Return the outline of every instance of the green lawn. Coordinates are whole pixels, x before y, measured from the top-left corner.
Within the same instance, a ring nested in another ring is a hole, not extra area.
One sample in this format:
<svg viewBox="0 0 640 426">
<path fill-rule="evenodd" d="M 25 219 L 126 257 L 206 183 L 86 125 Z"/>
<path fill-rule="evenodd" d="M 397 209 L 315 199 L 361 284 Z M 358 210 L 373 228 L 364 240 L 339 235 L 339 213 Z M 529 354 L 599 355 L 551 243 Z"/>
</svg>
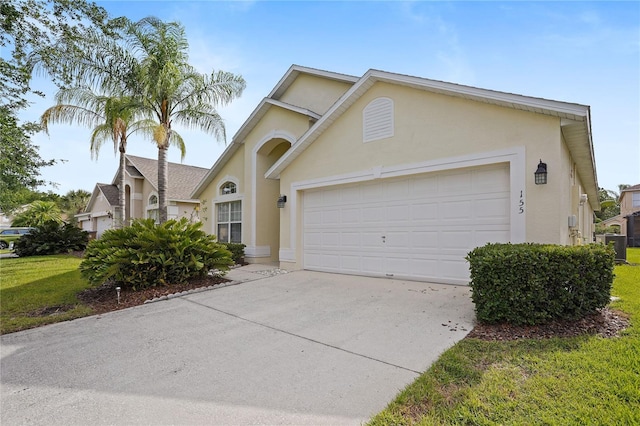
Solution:
<svg viewBox="0 0 640 426">
<path fill-rule="evenodd" d="M 47 324 L 85 316 L 91 314 L 91 308 L 82 304 L 76 297 L 77 292 L 89 287 L 88 282 L 81 278 L 78 267 L 82 259 L 68 255 L 31 257 L 0 259 L 0 333 L 3 334 Z M 47 314 L 41 316 L 43 309 L 47 309 Z"/>
<path fill-rule="evenodd" d="M 611 306 L 630 314 L 632 325 L 618 338 L 585 337 L 539 340 L 523 340 L 512 342 L 486 342 L 475 339 L 465 339 L 443 354 L 431 368 L 399 394 L 394 401 L 371 421 L 370 425 L 446 425 L 450 424 L 497 425 L 625 425 L 640 424 L 640 248 L 627 249 L 628 261 L 633 264 L 616 266 L 616 277 L 612 294 L 620 298 Z"/>
</svg>

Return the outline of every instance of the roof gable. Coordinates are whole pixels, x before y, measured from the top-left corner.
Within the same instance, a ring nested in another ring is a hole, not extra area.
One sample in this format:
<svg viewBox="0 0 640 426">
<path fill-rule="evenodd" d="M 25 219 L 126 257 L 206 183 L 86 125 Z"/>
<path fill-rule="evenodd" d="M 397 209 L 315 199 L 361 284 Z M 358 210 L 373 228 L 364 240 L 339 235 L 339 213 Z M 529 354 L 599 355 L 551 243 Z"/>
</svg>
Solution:
<svg viewBox="0 0 640 426">
<path fill-rule="evenodd" d="M 169 162 L 168 167 L 169 186 L 167 195 L 167 199 L 175 201 L 182 200 L 191 200 L 191 194 L 193 190 L 209 170 L 201 167 Z M 156 191 L 158 187 L 157 180 L 158 161 L 157 160 L 129 155 L 125 155 L 129 164 L 127 168 L 129 175 L 136 177 L 142 177 L 148 181 Z M 117 180 L 114 179 L 114 185 Z M 132 171 L 130 167 L 134 168 Z"/>
<path fill-rule="evenodd" d="M 292 162 L 349 108 L 377 82 L 382 82 L 410 87 L 416 89 L 524 111 L 558 117 L 562 127 L 562 132 L 570 152 L 577 165 L 578 172 L 585 180 L 589 199 L 598 200 L 597 189 L 597 178 L 595 172 L 595 161 L 591 136 L 590 110 L 588 106 L 484 89 L 377 70 L 368 70 L 302 137 L 266 172 L 266 178 L 278 178 L 281 172 Z"/>
<path fill-rule="evenodd" d="M 194 188 L 190 196 L 196 198 L 209 185 L 220 169 L 233 155 L 244 142 L 244 140 L 271 108 L 276 107 L 301 114 L 306 116 L 313 122 L 320 119 L 322 115 L 308 109 L 285 102 L 280 99 L 294 83 L 299 76 L 303 74 L 307 74 L 322 78 L 350 84 L 354 84 L 360 78 L 353 76 L 310 68 L 297 65 L 292 65 L 272 90 L 267 97 L 263 98 L 262 100 L 239 129 L 233 137 L 231 142 L 222 154 L 203 178 Z"/>
<path fill-rule="evenodd" d="M 111 184 L 97 183 L 95 186 L 91 196 L 84 211 L 86 213 L 91 212 L 95 203 L 100 195 L 104 195 L 105 199 L 110 206 L 114 207 L 118 206 L 119 202 L 119 192 L 117 186 Z"/>
</svg>

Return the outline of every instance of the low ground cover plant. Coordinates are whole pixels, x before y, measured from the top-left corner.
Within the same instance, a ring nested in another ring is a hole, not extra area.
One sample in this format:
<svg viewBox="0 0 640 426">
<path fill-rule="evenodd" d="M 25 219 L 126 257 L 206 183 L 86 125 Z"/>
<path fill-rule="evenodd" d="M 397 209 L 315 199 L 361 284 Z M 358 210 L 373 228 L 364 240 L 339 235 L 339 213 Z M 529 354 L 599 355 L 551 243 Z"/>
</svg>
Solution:
<svg viewBox="0 0 640 426">
<path fill-rule="evenodd" d="M 478 321 L 486 323 L 505 322 L 515 324 L 543 324 L 555 319 L 578 319 L 595 312 L 609 303 L 614 269 L 615 253 L 612 246 L 597 244 L 578 246 L 527 244 L 489 244 L 472 250 L 467 257 L 470 264 L 472 296 Z"/>
<path fill-rule="evenodd" d="M 227 271 L 233 263 L 231 253 L 223 245 L 216 242 L 215 236 L 209 235 L 201 230 L 202 223 L 191 223 L 186 219 L 168 221 L 157 226 L 152 219 L 135 220 L 131 226 L 120 229 L 112 229 L 105 232 L 99 239 L 91 241 L 85 250 L 84 259 L 80 265 L 81 274 L 93 285 L 99 285 L 109 281 L 116 285 L 138 289 L 161 285 L 184 283 L 190 279 L 206 276 L 212 269 L 221 272 Z"/>
<path fill-rule="evenodd" d="M 58 254 L 84 250 L 88 243 L 89 235 L 86 231 L 82 230 L 71 224 L 49 221 L 32 229 L 29 234 L 23 236 L 14 243 L 14 252 L 20 257 Z"/>
</svg>

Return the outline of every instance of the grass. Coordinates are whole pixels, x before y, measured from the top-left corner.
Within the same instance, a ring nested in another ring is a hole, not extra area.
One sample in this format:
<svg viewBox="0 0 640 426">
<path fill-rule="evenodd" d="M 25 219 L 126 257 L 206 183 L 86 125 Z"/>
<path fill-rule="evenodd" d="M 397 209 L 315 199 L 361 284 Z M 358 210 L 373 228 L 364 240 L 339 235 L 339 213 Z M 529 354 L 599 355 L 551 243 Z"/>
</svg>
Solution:
<svg viewBox="0 0 640 426">
<path fill-rule="evenodd" d="M 640 424 L 640 248 L 629 248 L 627 254 L 630 265 L 618 265 L 612 294 L 621 299 L 612 303 L 612 307 L 629 313 L 632 325 L 620 337 L 611 339 L 594 336 L 503 342 L 486 342 L 475 339 L 465 339 L 444 353 L 434 365 L 398 395 L 388 407 L 371 420 L 370 425 L 456 425 L 460 424 L 489 425 L 573 425 L 606 424 L 625 425 Z"/>
<path fill-rule="evenodd" d="M 25 329 L 76 318 L 92 314 L 91 308 L 83 304 L 77 299 L 76 294 L 84 289 L 89 287 L 89 283 L 82 279 L 78 267 L 82 259 L 68 255 L 57 255 L 20 258 L 10 258 L 0 259 L 0 335 Z"/>
</svg>

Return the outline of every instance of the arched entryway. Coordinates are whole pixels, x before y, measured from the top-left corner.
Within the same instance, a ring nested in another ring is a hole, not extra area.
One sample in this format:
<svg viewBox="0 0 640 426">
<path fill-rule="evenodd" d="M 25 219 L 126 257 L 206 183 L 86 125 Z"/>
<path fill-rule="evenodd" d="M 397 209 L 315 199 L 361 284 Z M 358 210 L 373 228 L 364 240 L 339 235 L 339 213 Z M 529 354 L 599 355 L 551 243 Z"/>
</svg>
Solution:
<svg viewBox="0 0 640 426">
<path fill-rule="evenodd" d="M 254 153 L 254 172 L 253 211 L 251 241 L 249 245 L 248 260 L 258 262 L 274 262 L 278 261 L 280 234 L 280 212 L 277 206 L 277 200 L 280 194 L 280 183 L 278 179 L 267 179 L 263 176 L 273 165 L 291 146 L 291 142 L 283 137 L 273 137 L 258 145 Z"/>
</svg>

